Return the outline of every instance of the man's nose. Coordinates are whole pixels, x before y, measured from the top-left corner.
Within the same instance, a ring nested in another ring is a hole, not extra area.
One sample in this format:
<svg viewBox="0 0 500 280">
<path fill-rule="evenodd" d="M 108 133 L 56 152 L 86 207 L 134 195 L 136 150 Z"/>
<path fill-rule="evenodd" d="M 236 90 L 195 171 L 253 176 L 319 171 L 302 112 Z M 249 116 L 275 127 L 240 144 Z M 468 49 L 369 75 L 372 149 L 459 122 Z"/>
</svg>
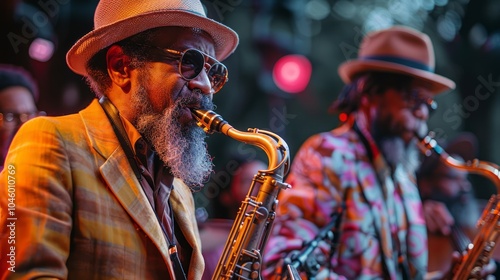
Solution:
<svg viewBox="0 0 500 280">
<path fill-rule="evenodd" d="M 202 92 L 201 93 L 206 95 L 215 93 L 212 87 L 212 84 L 207 74 L 207 73 L 206 69 L 202 70 L 198 76 L 193 79 L 189 81 L 188 86 L 190 90 L 198 89 Z"/>
</svg>

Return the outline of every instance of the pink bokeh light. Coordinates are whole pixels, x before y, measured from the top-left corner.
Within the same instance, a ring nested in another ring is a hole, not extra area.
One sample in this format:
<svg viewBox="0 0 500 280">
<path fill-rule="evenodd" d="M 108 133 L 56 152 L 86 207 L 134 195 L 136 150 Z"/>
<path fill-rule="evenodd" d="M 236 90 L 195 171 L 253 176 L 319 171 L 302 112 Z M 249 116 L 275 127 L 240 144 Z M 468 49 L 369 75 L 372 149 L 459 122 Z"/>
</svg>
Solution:
<svg viewBox="0 0 500 280">
<path fill-rule="evenodd" d="M 305 56 L 301 55 L 286 55 L 279 59 L 275 64 L 273 70 L 273 79 L 276 85 L 282 90 L 289 93 L 293 94 L 301 92 L 306 88 L 309 83 L 311 75 L 312 69 L 311 63 Z"/>
</svg>

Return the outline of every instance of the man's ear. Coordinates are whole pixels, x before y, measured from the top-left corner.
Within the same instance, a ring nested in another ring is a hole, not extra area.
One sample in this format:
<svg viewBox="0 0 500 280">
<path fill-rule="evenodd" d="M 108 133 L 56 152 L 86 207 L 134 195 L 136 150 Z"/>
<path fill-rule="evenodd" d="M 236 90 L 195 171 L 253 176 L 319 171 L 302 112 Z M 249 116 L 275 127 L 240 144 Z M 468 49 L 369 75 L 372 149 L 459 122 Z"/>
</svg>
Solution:
<svg viewBox="0 0 500 280">
<path fill-rule="evenodd" d="M 130 88 L 130 61 L 131 61 L 130 57 L 123 52 L 123 48 L 117 45 L 112 45 L 108 50 L 106 54 L 107 70 L 112 82 L 121 88 L 127 93 Z"/>
</svg>

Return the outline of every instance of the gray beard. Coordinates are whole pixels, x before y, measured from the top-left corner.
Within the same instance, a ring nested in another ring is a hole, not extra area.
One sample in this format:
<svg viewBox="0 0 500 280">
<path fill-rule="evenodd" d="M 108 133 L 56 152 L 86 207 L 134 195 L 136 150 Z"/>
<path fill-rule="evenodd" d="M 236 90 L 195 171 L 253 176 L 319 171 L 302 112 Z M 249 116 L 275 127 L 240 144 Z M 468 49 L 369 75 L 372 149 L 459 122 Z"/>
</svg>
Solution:
<svg viewBox="0 0 500 280">
<path fill-rule="evenodd" d="M 397 165 L 401 164 L 409 173 L 414 174 L 418 168 L 420 164 L 420 152 L 414 142 L 409 143 L 411 144 L 406 145 L 402 139 L 397 137 L 389 137 L 378 140 L 375 140 L 380 148 L 381 152 L 389 166 L 390 166 L 394 169 Z"/>
<path fill-rule="evenodd" d="M 174 105 L 166 109 L 161 113 L 156 113 L 149 99 L 145 88 L 141 86 L 136 94 L 134 94 L 132 99 L 133 105 L 138 113 L 135 125 L 140 134 L 153 146 L 159 157 L 170 169 L 174 176 L 181 179 L 189 186 L 192 191 L 196 191 L 200 190 L 208 179 L 213 169 L 212 161 L 206 147 L 205 139 L 207 135 L 202 129 L 195 125 L 182 126 L 178 121 L 179 113 L 183 104 L 187 104 L 193 98 L 181 98 L 175 101 Z M 213 104 L 207 98 L 203 98 L 203 109 L 213 109 Z"/>
</svg>

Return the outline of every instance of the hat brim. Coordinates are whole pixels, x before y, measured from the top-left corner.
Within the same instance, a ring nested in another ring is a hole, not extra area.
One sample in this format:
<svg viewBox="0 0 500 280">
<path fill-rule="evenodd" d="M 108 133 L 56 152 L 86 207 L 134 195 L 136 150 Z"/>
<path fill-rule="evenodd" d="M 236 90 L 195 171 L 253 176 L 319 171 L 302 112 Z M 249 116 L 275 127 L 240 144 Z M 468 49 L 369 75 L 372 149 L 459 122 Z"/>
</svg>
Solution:
<svg viewBox="0 0 500 280">
<path fill-rule="evenodd" d="M 371 60 L 352 60 L 345 62 L 339 66 L 338 71 L 340 78 L 346 83 L 350 83 L 355 76 L 364 72 L 377 71 L 389 72 L 408 75 L 415 77 L 419 83 L 435 95 L 450 90 L 455 89 L 455 84 L 452 80 L 437 74 L 431 72 L 410 67 L 395 63 Z"/>
<path fill-rule="evenodd" d="M 87 75 L 86 66 L 87 62 L 99 51 L 115 43 L 134 35 L 152 28 L 171 26 L 198 28 L 208 33 L 214 40 L 215 57 L 221 61 L 228 57 L 236 48 L 239 40 L 237 33 L 231 29 L 209 18 L 185 11 L 159 10 L 152 12 L 125 19 L 96 29 L 88 33 L 76 42 L 68 52 L 66 56 L 66 60 L 69 68 L 79 75 Z"/>
</svg>

